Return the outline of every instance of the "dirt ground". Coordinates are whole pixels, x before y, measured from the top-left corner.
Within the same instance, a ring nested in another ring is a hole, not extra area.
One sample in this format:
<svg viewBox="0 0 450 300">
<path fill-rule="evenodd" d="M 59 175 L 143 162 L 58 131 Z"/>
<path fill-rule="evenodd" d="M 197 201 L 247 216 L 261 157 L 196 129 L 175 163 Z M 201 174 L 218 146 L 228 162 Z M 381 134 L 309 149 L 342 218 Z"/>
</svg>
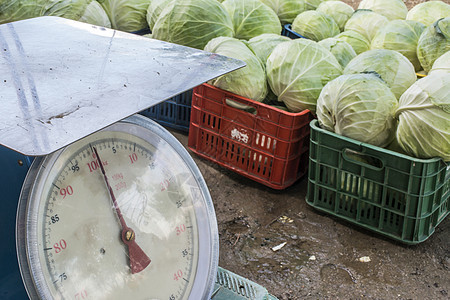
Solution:
<svg viewBox="0 0 450 300">
<path fill-rule="evenodd" d="M 273 190 L 202 158 L 189 151 L 199 167 L 209 188 L 215 206 L 220 238 L 220 255 L 219 266 L 242 276 L 264 287 L 273 295 L 279 299 L 450 299 L 450 217 L 444 220 L 429 239 L 419 245 L 406 246 L 317 211 L 306 203 L 307 175 L 292 186 L 282 191 Z M 187 145 L 187 133 L 170 130 L 183 145 Z M 285 242 L 285 246 L 276 252 L 272 248 Z M 367 262 L 359 261 L 365 256 L 371 260 Z"/>
</svg>

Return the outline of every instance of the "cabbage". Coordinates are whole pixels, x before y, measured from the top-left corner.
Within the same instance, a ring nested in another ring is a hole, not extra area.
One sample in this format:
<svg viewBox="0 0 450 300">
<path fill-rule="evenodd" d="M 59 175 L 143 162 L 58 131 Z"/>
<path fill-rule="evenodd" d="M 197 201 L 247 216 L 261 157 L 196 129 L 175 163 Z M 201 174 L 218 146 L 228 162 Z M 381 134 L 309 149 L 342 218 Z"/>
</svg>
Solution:
<svg viewBox="0 0 450 300">
<path fill-rule="evenodd" d="M 230 37 L 217 37 L 208 42 L 204 49 L 206 51 L 223 55 L 242 60 L 246 63 L 246 67 L 237 70 L 217 78 L 211 81 L 212 85 L 250 99 L 257 101 L 263 101 L 268 93 L 268 89 L 264 66 L 260 60 L 256 56 L 246 45 L 245 43 L 237 39 Z"/>
<path fill-rule="evenodd" d="M 371 45 L 371 49 L 388 49 L 397 51 L 407 57 L 414 66 L 416 72 L 420 71 L 422 67 L 417 56 L 417 46 L 419 38 L 426 27 L 420 22 L 408 20 L 395 20 L 389 22 L 385 27 L 380 28 L 372 40 Z"/>
<path fill-rule="evenodd" d="M 47 0 L 44 9 L 44 15 L 49 16 L 53 16 L 62 17 L 95 25 L 111 28 L 111 23 L 105 11 L 97 1 L 91 0 Z"/>
<path fill-rule="evenodd" d="M 291 41 L 282 43 L 275 47 L 266 62 L 267 70 L 267 78 L 271 89 L 278 98 L 278 100 L 283 102 L 291 112 L 298 112 L 309 108 L 314 114 L 317 99 L 324 85 L 329 81 L 342 74 L 342 67 L 332 53 L 313 41 L 306 39 L 296 39 Z"/>
<path fill-rule="evenodd" d="M 208 42 L 215 37 L 224 36 L 232 37 L 234 34 L 233 26 L 231 18 L 223 6 L 215 0 L 177 0 L 172 2 L 163 9 L 152 30 L 153 38 L 187 46 L 199 49 L 203 49 Z"/>
<path fill-rule="evenodd" d="M 317 7 L 324 1 L 328 1 L 326 0 L 302 0 L 300 1 L 304 1 L 306 6 L 306 10 L 313 10 L 317 9 Z"/>
<path fill-rule="evenodd" d="M 393 139 L 395 135 L 395 112 L 398 106 L 398 102 L 395 96 L 380 78 L 373 74 L 352 74 L 350 75 L 342 75 L 327 83 L 323 89 L 317 101 L 317 116 L 320 126 L 325 129 L 359 141 L 382 147 L 387 146 Z"/>
<path fill-rule="evenodd" d="M 435 60 L 443 54 L 450 50 L 450 17 L 446 17 L 448 18 L 441 19 L 426 28 L 420 37 L 418 41 L 417 51 L 417 55 L 421 65 L 426 72 L 430 70 Z"/>
<path fill-rule="evenodd" d="M 302 0 L 259 0 L 268 6 L 276 13 L 282 24 L 291 24 L 297 15 L 306 10 L 306 3 Z"/>
<path fill-rule="evenodd" d="M 271 8 L 258 0 L 248 0 L 244 1 L 240 0 L 225 0 L 222 4 L 228 12 L 233 22 L 235 37 L 239 39 L 244 39 L 246 40 L 264 33 L 268 33 L 281 34 L 282 27 L 277 15 Z"/>
<path fill-rule="evenodd" d="M 102 6 L 106 12 L 111 22 L 112 28 L 123 31 L 132 32 L 141 30 L 147 28 L 148 26 L 146 18 L 147 9 L 149 5 L 151 0 L 97 0 Z"/>
<path fill-rule="evenodd" d="M 340 33 L 339 27 L 333 19 L 329 16 L 325 14 L 318 11 L 309 10 L 299 14 L 294 20 L 292 24 L 292 30 L 307 38 L 317 41 L 330 37 L 332 37 Z"/>
<path fill-rule="evenodd" d="M 403 1 L 404 0 L 362 0 L 359 5 L 357 9 L 369 9 L 381 15 L 385 16 L 388 20 L 405 19 L 407 15 L 408 11 L 407 7 Z"/>
<path fill-rule="evenodd" d="M 373 49 L 365 52 L 357 56 L 347 64 L 344 70 L 344 74 L 351 74 L 367 72 L 375 72 L 383 79 L 397 98 L 397 99 L 416 81 L 417 77 L 412 63 L 403 55 L 393 50 L 379 49 Z"/>
<path fill-rule="evenodd" d="M 343 31 L 346 23 L 351 16 L 354 12 L 353 8 L 347 4 L 341 1 L 325 1 L 320 4 L 316 10 L 320 12 L 324 13 L 332 17 L 339 27 L 340 31 Z"/>
<path fill-rule="evenodd" d="M 336 58 L 343 68 L 347 65 L 349 61 L 353 59 L 357 55 L 351 45 L 344 41 L 333 38 L 328 38 L 319 42 L 318 44 L 324 47 L 332 53 Z"/>
<path fill-rule="evenodd" d="M 445 3 L 441 1 L 430 1 L 418 4 L 412 8 L 408 13 L 406 19 L 409 20 L 414 20 L 420 22 L 426 26 L 429 26 L 439 19 L 444 18 L 450 16 L 450 5 Z"/>
<path fill-rule="evenodd" d="M 26 0 L 0 0 L 0 24 L 32 18 L 36 17 L 43 16 L 44 12 L 44 4 L 49 0 L 32 0 L 34 1 Z"/>
<path fill-rule="evenodd" d="M 428 74 L 430 74 L 434 72 L 438 72 L 442 71 L 446 72 L 450 72 L 450 51 L 447 51 L 447 52 L 436 59 L 432 67 L 432 68 Z"/>
<path fill-rule="evenodd" d="M 265 65 L 268 57 L 276 46 L 281 43 L 286 41 L 290 41 L 291 39 L 285 36 L 274 34 L 264 34 L 257 36 L 253 38 L 248 41 L 248 46 L 263 63 Z"/>
<path fill-rule="evenodd" d="M 350 44 L 356 53 L 356 54 L 360 54 L 370 49 L 370 42 L 361 34 L 355 31 L 349 30 L 347 30 L 334 37 L 335 38 L 346 42 Z"/>
<path fill-rule="evenodd" d="M 345 26 L 345 31 L 350 30 L 356 31 L 364 36 L 370 43 L 372 39 L 375 35 L 378 29 L 386 25 L 389 21 L 387 18 L 381 15 L 370 10 L 356 10 L 349 20 L 347 22 Z"/>
<path fill-rule="evenodd" d="M 399 119 L 396 137 L 401 148 L 410 155 L 419 158 L 425 158 L 440 157 L 445 161 L 450 161 L 450 73 L 446 72 L 435 72 L 419 80 L 415 83 L 403 94 L 399 100 L 399 107 L 396 113 Z"/>
<path fill-rule="evenodd" d="M 175 1 L 173 0 L 151 0 L 150 4 L 147 9 L 146 19 L 150 30 L 153 30 L 153 28 L 159 16 L 164 8 L 170 4 L 170 2 Z"/>
</svg>

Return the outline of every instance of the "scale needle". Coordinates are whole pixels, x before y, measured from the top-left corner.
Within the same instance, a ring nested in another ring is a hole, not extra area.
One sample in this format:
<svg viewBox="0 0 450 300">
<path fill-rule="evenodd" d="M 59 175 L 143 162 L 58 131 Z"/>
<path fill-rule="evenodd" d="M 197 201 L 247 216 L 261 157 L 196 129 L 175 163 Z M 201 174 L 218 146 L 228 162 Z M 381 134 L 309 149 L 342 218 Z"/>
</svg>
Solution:
<svg viewBox="0 0 450 300">
<path fill-rule="evenodd" d="M 112 189 L 109 183 L 107 178 L 106 173 L 101 160 L 95 147 L 92 147 L 98 161 L 104 180 L 109 191 L 109 194 L 113 203 L 117 216 L 119 219 L 122 229 L 121 234 L 121 238 L 125 245 L 127 245 L 129 254 L 130 266 L 132 274 L 138 273 L 142 271 L 150 264 L 151 260 L 145 253 L 138 245 L 135 240 L 135 234 L 134 230 L 127 226 L 123 216 L 119 207 Z"/>
</svg>

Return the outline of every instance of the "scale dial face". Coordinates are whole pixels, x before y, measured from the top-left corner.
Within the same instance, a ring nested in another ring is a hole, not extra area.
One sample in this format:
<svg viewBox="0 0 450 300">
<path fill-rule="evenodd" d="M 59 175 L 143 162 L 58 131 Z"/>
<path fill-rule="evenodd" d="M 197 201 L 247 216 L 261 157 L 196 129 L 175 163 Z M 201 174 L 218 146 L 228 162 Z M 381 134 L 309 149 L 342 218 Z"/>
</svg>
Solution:
<svg viewBox="0 0 450 300">
<path fill-rule="evenodd" d="M 87 137 L 42 159 L 35 159 L 25 182 L 19 203 L 17 230 L 17 243 L 21 272 L 30 298 L 53 299 L 205 299 L 211 295 L 217 268 L 218 246 L 217 225 L 211 199 L 203 179 L 191 157 L 177 140 L 160 126 L 144 117 L 134 116 Z"/>
</svg>

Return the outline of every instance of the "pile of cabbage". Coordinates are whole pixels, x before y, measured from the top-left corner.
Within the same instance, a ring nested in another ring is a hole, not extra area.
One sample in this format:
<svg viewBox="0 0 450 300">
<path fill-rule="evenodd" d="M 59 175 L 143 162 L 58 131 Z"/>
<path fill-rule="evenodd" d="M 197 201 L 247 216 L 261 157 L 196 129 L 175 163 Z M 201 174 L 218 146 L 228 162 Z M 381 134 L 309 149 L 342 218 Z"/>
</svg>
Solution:
<svg viewBox="0 0 450 300">
<path fill-rule="evenodd" d="M 7 0 L 0 0 L 0 24 L 40 16 L 57 16 L 129 32 L 150 32 L 149 37 L 243 60 L 247 66 L 208 82 L 227 91 L 292 112 L 311 111 L 322 127 L 346 136 L 381 147 L 397 147 L 398 151 L 420 158 L 439 157 L 450 162 L 450 81 L 450 5 L 442 1 L 427 1 L 408 9 L 403 0 L 361 0 L 355 9 L 342 1 L 332 0 Z M 292 39 L 281 34 L 285 25 L 306 38 Z M 231 102 L 236 107 L 247 109 Z M 426 77 L 418 79 L 418 74 Z"/>
</svg>

